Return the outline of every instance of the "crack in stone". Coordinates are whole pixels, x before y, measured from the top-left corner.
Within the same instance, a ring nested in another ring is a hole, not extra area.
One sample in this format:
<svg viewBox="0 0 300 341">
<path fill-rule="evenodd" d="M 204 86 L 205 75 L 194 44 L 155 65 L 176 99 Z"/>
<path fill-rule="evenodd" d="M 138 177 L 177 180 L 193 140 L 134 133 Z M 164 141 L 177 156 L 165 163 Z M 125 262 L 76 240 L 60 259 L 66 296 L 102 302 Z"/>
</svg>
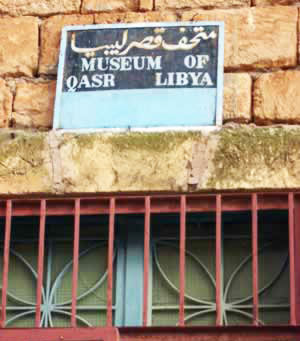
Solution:
<svg viewBox="0 0 300 341">
<path fill-rule="evenodd" d="M 50 156 L 50 160 L 52 167 L 52 180 L 53 188 L 56 193 L 63 193 L 64 191 L 64 182 L 62 179 L 62 171 L 61 158 L 60 151 L 59 147 L 60 143 L 58 136 L 54 131 L 50 131 L 48 135 L 48 141 Z"/>
</svg>

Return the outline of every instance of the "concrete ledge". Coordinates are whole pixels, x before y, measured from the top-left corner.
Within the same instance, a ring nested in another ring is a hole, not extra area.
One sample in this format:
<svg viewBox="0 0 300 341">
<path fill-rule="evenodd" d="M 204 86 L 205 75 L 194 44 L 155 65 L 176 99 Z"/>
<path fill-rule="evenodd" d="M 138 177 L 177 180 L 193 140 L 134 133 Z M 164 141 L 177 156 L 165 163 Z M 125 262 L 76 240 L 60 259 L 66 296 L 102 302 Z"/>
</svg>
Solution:
<svg viewBox="0 0 300 341">
<path fill-rule="evenodd" d="M 174 133 L 79 134 L 44 133 L 4 130 L 0 134 L 0 195 L 19 195 L 44 193 L 48 195 L 61 194 L 123 192 L 194 192 L 223 190 L 300 189 L 300 127 L 279 126 L 275 127 L 233 126 L 205 134 L 200 132 Z"/>
</svg>

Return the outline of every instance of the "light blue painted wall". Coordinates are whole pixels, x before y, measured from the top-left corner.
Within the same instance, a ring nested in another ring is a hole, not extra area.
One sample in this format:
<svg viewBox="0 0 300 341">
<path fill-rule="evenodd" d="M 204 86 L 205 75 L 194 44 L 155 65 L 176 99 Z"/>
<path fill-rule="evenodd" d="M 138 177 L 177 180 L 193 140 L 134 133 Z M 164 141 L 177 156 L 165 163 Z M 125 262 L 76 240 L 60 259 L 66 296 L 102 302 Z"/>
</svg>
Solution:
<svg viewBox="0 0 300 341">
<path fill-rule="evenodd" d="M 142 326 L 143 302 L 143 285 L 144 255 L 143 242 L 144 238 L 143 231 L 143 225 L 138 224 L 133 226 L 123 226 L 124 229 L 121 234 L 118 249 L 117 276 L 116 291 L 116 305 L 115 326 Z"/>
<path fill-rule="evenodd" d="M 216 96 L 217 90 L 212 88 L 198 89 L 150 89 L 128 90 L 99 91 L 87 92 L 63 93 L 61 97 L 61 110 L 64 114 L 60 118 L 59 126 L 64 129 L 87 128 L 109 128 L 147 127 L 168 126 L 203 126 L 215 124 L 216 100 Z"/>
</svg>

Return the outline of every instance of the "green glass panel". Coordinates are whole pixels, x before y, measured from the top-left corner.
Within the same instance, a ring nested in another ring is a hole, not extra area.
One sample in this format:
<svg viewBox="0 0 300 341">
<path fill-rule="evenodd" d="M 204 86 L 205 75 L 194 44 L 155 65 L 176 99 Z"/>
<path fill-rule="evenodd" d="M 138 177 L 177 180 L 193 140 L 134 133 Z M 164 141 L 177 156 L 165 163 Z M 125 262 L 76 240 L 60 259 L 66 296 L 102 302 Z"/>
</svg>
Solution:
<svg viewBox="0 0 300 341">
<path fill-rule="evenodd" d="M 9 312 L 8 310 L 7 315 L 7 320 L 6 327 L 13 328 L 33 328 L 35 325 L 35 312 L 28 313 L 28 311 L 18 311 L 18 313 L 14 312 Z M 24 317 L 21 315 L 25 313 L 27 313 Z"/>
<path fill-rule="evenodd" d="M 216 320 L 216 316 L 215 312 L 205 312 L 200 310 L 195 313 L 195 311 L 189 311 L 187 308 L 185 312 L 186 320 L 185 325 L 188 326 L 203 326 L 214 325 Z"/>
<path fill-rule="evenodd" d="M 264 309 L 260 308 L 259 311 L 260 318 L 264 323 L 266 325 L 285 325 L 289 324 L 290 314 L 289 308 L 285 309 L 279 309 L 281 308 L 273 309 Z"/>
<path fill-rule="evenodd" d="M 215 302 L 215 288 L 214 284 L 215 276 L 215 242 L 213 239 L 207 240 L 195 240 L 187 239 L 186 242 L 186 295 L 189 295 L 192 299 L 186 301 L 192 304 L 198 303 L 196 300 L 202 300 L 211 302 Z"/>
<path fill-rule="evenodd" d="M 73 256 L 73 225 L 58 229 L 51 225 L 46 228 L 46 235 L 44 265 L 44 269 L 42 317 L 42 325 L 46 327 L 69 327 L 71 316 L 71 304 Z M 12 233 L 9 274 L 8 282 L 7 319 L 10 327 L 33 327 L 35 319 L 36 285 L 36 279 L 37 263 L 38 254 L 37 249 L 38 229 L 35 225 L 35 232 L 29 228 L 27 236 L 24 230 L 18 228 L 17 232 Z M 83 228 L 84 232 L 81 236 L 78 281 L 78 287 L 77 318 L 79 326 L 91 326 L 104 325 L 106 320 L 106 301 L 107 281 L 106 277 L 107 257 L 107 241 L 99 240 L 99 236 L 95 232 L 95 228 Z M 102 228 L 100 235 L 107 234 L 107 229 Z M 48 306 L 48 313 L 43 309 Z M 2 254 L 1 252 L 0 261 L 2 263 Z M 97 233 L 99 228 L 97 225 Z"/>
<path fill-rule="evenodd" d="M 226 303 L 232 303 L 240 300 L 244 300 L 248 297 L 252 297 L 252 258 L 251 253 L 252 248 L 250 239 L 238 239 L 227 237 L 225 234 L 223 244 L 224 252 L 223 250 L 224 278 L 224 299 Z M 246 302 L 252 305 L 252 298 Z"/>
<path fill-rule="evenodd" d="M 179 254 L 176 245 L 163 245 L 158 244 L 156 248 L 156 253 L 157 257 L 154 257 L 153 272 L 153 297 L 152 299 L 153 305 L 178 305 L 179 301 L 178 289 L 179 287 Z M 167 281 L 163 276 L 161 270 L 166 275 Z M 171 285 L 173 285 L 173 289 Z"/>
<path fill-rule="evenodd" d="M 51 265 L 48 271 L 51 271 L 51 288 L 53 291 L 55 282 L 58 283 L 58 286 L 54 293 L 54 299 L 56 304 L 60 304 L 67 301 L 71 301 L 72 279 L 72 265 L 73 253 L 73 246 L 71 242 L 58 242 L 51 244 L 52 251 L 51 256 L 49 254 L 50 249 L 48 252 L 48 257 L 51 257 Z M 70 264 L 66 271 L 58 282 L 58 278 L 62 273 L 67 264 Z"/>
<path fill-rule="evenodd" d="M 179 315 L 178 311 L 155 311 L 152 316 L 152 325 L 155 326 L 174 326 L 178 323 Z"/>
<path fill-rule="evenodd" d="M 259 307 L 260 319 L 265 324 L 285 324 L 289 323 L 289 288 L 290 284 L 289 277 L 289 261 L 288 222 L 287 214 L 283 216 L 274 211 L 273 216 L 275 220 L 271 223 L 265 216 L 261 216 L 261 223 L 259 233 L 259 289 L 260 293 L 259 298 Z"/>
<path fill-rule="evenodd" d="M 82 311 L 78 312 L 78 315 L 89 323 L 90 326 L 105 326 L 106 324 L 106 311 L 100 311 L 98 310 L 97 312 L 93 311 Z M 114 319 L 114 315 L 113 313 L 113 317 Z"/>
<path fill-rule="evenodd" d="M 252 238 L 251 215 L 248 211 L 239 213 L 222 215 L 222 246 L 221 255 L 222 265 L 223 295 L 222 308 L 224 312 L 223 321 L 224 325 L 239 325 L 252 324 L 253 317 L 252 312 L 253 297 L 252 288 Z M 282 313 L 281 323 L 287 323 L 289 319 L 289 274 L 288 251 L 288 222 L 286 213 L 275 212 L 264 212 L 259 218 L 259 287 L 260 321 L 266 324 L 278 324 Z M 187 224 L 186 251 L 186 278 L 185 317 L 187 325 L 215 325 L 215 312 L 201 313 L 206 309 L 215 309 L 212 305 L 215 300 L 215 288 L 211 279 L 215 279 L 215 236 L 210 232 L 209 223 L 201 223 L 197 224 Z M 153 262 L 153 307 L 152 318 L 153 322 L 162 325 L 175 324 L 179 321 L 173 318 L 175 313 L 178 317 L 178 309 L 179 251 L 178 247 L 179 241 L 172 232 L 172 247 L 158 244 L 157 251 L 159 262 L 161 269 Z M 164 235 L 167 236 L 167 229 L 164 225 Z M 175 295 L 176 299 L 171 300 L 171 295 Z M 215 223 L 210 225 L 214 228 Z"/>
<path fill-rule="evenodd" d="M 227 326 L 228 325 L 250 325 L 253 323 L 252 310 L 248 309 L 242 309 L 239 311 L 226 311 L 226 315 L 225 317 Z"/>
<path fill-rule="evenodd" d="M 62 314 L 56 313 L 52 313 L 52 322 L 54 327 L 60 327 L 62 328 L 67 327 L 71 327 L 71 318 L 70 314 L 69 316 Z M 84 326 L 82 325 L 84 324 L 80 323 L 81 326 Z M 77 323 L 79 322 L 77 319 Z"/>
</svg>

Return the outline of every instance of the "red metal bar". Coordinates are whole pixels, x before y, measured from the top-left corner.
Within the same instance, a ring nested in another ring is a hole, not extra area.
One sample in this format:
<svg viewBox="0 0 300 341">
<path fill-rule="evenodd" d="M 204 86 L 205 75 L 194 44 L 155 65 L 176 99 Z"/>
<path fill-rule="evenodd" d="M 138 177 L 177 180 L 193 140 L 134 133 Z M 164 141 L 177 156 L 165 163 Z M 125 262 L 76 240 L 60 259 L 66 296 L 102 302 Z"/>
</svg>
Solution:
<svg viewBox="0 0 300 341">
<path fill-rule="evenodd" d="M 0 327 L 3 328 L 5 327 L 6 319 L 6 313 L 7 293 L 8 283 L 9 261 L 10 242 L 11 236 L 11 228 L 12 206 L 12 202 L 11 200 L 7 200 L 6 205 L 6 210 L 5 233 L 4 248 L 3 261 L 2 284 L 2 289 L 1 320 Z"/>
<path fill-rule="evenodd" d="M 257 198 L 257 194 L 252 194 L 252 273 L 253 307 L 253 324 L 258 326 L 259 322 L 259 313 L 258 306 L 259 308 L 258 293 L 258 216 L 257 211 L 258 207 Z"/>
<path fill-rule="evenodd" d="M 290 275 L 290 324 L 292 325 L 296 325 L 296 301 L 295 278 L 295 245 L 294 212 L 294 195 L 293 193 L 289 193 L 288 197 L 289 215 L 289 253 Z"/>
<path fill-rule="evenodd" d="M 239 326 L 225 326 L 227 327 L 205 326 L 173 327 L 151 327 L 143 328 L 137 327 L 123 328 L 125 327 L 118 328 L 119 330 L 122 341 L 186 341 L 257 341 L 276 341 L 280 340 L 285 341 L 296 341 L 300 340 L 300 327 L 295 327 L 279 325 L 275 326 L 260 326 L 259 328 L 252 325 L 241 325 Z"/>
<path fill-rule="evenodd" d="M 111 198 L 110 200 L 109 219 L 109 229 L 108 252 L 108 269 L 107 292 L 107 326 L 111 328 L 113 321 L 112 307 L 113 301 L 113 266 L 114 244 L 114 236 L 115 214 L 115 198 Z"/>
<path fill-rule="evenodd" d="M 120 341 L 119 333 L 117 328 L 94 327 L 92 328 L 38 328 L 40 329 L 32 328 L 11 328 L 3 329 L 0 334 L 0 341 L 41 341 L 80 341 Z"/>
<path fill-rule="evenodd" d="M 169 195 L 155 195 L 151 196 L 151 213 L 180 213 L 180 203 L 178 199 L 179 195 Z M 186 206 L 186 212 L 215 212 L 215 195 L 201 194 L 190 194 L 185 196 L 187 201 Z M 145 213 L 144 197 L 115 195 L 114 198 L 118 199 L 118 206 L 116 210 L 116 214 L 128 214 Z M 227 193 L 222 195 L 222 212 L 251 210 L 251 203 L 248 199 L 246 193 Z M 100 197 L 84 198 L 81 199 L 81 214 L 87 215 L 104 214 L 109 214 L 109 201 L 112 196 L 108 197 L 98 196 Z M 269 210 L 273 209 L 288 210 L 288 204 L 285 193 L 261 193 L 258 198 L 258 204 L 261 210 Z M 74 214 L 74 199 L 68 198 L 47 199 L 47 216 L 51 216 L 70 215 Z M 14 199 L 14 216 L 39 216 L 40 213 L 39 200 L 23 199 Z M 4 201 L 0 201 L 0 216 L 5 216 L 5 208 Z"/>
<path fill-rule="evenodd" d="M 71 325 L 72 327 L 76 327 L 76 314 L 77 292 L 78 281 L 79 255 L 79 248 L 80 226 L 80 199 L 75 199 L 75 205 L 74 234 L 73 255 L 73 263 L 72 284 L 72 297 L 71 318 Z"/>
<path fill-rule="evenodd" d="M 149 269 L 150 247 L 150 224 L 151 204 L 151 200 L 149 196 L 145 196 L 145 211 L 144 232 L 144 270 L 143 287 L 144 285 L 143 292 L 143 326 L 147 326 L 148 318 L 148 293 L 149 273 Z"/>
<path fill-rule="evenodd" d="M 91 341 L 119 341 L 119 333 L 122 340 L 127 341 L 196 341 L 194 340 L 208 341 L 276 341 L 280 340 L 285 341 L 296 341 L 300 339 L 300 328 L 280 325 L 274 326 L 262 326 L 259 328 L 252 326 L 244 326 L 218 327 L 220 328 L 212 327 L 191 326 L 187 328 L 183 327 L 151 327 L 143 328 L 139 327 L 119 328 L 108 328 L 102 327 L 98 328 L 42 328 L 38 329 L 32 328 L 20 328 L 12 329 L 8 328 L 1 331 L 0 336 L 0 341 L 40 341 L 44 340 L 59 341 L 76 341 L 80 340 Z"/>
<path fill-rule="evenodd" d="M 221 264 L 222 238 L 221 220 L 222 210 L 222 198 L 220 194 L 216 196 L 216 325 L 218 326 L 222 325 L 222 274 Z"/>
<path fill-rule="evenodd" d="M 36 310 L 35 327 L 39 328 L 40 326 L 41 318 L 41 314 L 42 292 L 43 277 L 44 265 L 44 251 L 45 231 L 46 209 L 46 200 L 41 200 L 40 205 L 40 219 L 39 234 L 38 257 L 38 268 L 37 287 Z"/>
<path fill-rule="evenodd" d="M 184 299 L 185 291 L 185 258 L 186 236 L 186 199 L 185 195 L 181 195 L 180 206 L 180 251 L 179 268 L 180 284 L 179 289 L 180 287 L 179 304 L 179 326 L 184 326 L 185 323 L 184 318 L 185 313 L 184 309 L 185 297 Z"/>
</svg>

